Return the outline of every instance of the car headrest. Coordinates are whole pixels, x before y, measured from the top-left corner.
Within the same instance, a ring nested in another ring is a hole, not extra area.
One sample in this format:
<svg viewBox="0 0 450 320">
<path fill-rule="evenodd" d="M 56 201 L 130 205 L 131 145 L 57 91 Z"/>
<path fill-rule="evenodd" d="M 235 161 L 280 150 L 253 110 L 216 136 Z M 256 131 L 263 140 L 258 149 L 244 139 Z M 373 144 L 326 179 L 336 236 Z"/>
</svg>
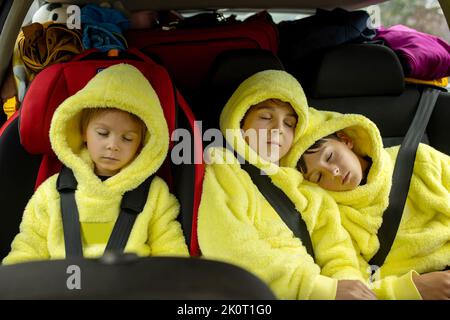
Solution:
<svg viewBox="0 0 450 320">
<path fill-rule="evenodd" d="M 218 128 L 220 115 L 224 106 L 233 93 L 243 81 L 252 75 L 260 71 L 272 69 L 279 70 L 284 70 L 283 64 L 271 51 L 260 49 L 238 49 L 236 50 L 230 50 L 218 55 L 214 61 L 208 76 L 205 92 L 201 97 L 203 102 L 199 104 L 199 108 L 196 111 L 198 118 L 202 120 L 204 128 Z"/>
<path fill-rule="evenodd" d="M 53 154 L 51 147 L 49 136 L 50 123 L 55 109 L 67 98 L 73 95 L 85 86 L 90 79 L 94 77 L 97 72 L 112 65 L 119 63 L 128 63 L 139 69 L 149 81 L 155 90 L 160 100 L 168 125 L 170 133 L 174 130 L 175 124 L 174 93 L 170 78 L 164 69 L 147 58 L 149 61 L 127 60 L 97 60 L 75 61 L 53 65 L 40 72 L 32 82 L 25 96 L 20 113 L 20 135 L 21 143 L 28 152 L 34 154 Z"/>
<path fill-rule="evenodd" d="M 333 98 L 363 96 L 371 96 L 400 95 L 404 90 L 405 86 L 403 69 L 399 60 L 395 53 L 389 48 L 381 45 L 373 44 L 350 44 L 336 47 L 325 53 L 318 67 L 317 74 L 311 88 L 311 96 L 314 98 Z"/>
<path fill-rule="evenodd" d="M 210 84 L 213 90 L 224 94 L 229 98 L 232 94 L 243 81 L 252 75 L 260 71 L 272 69 L 277 70 L 284 70 L 283 64 L 281 62 L 273 53 L 267 50 L 257 49 L 239 49 L 237 50 L 230 50 L 219 55 L 214 62 L 210 74 Z"/>
</svg>

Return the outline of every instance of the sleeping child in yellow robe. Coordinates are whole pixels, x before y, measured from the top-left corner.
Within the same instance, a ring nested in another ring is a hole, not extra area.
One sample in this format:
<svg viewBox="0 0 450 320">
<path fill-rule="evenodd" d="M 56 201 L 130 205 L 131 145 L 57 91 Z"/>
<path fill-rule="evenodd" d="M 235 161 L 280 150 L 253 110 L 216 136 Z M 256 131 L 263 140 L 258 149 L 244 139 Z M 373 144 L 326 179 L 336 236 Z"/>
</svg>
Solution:
<svg viewBox="0 0 450 320">
<path fill-rule="evenodd" d="M 343 225 L 351 236 L 355 247 L 360 256 L 361 267 L 369 272 L 368 263 L 379 249 L 379 240 L 377 234 L 383 219 L 383 214 L 388 205 L 394 166 L 399 147 L 383 148 L 380 134 L 374 123 L 360 115 L 320 111 L 310 108 L 308 128 L 283 161 L 286 166 L 298 168 L 303 174 L 305 179 L 328 190 L 339 206 Z M 450 157 L 424 144 L 419 144 L 408 194 L 400 225 L 394 242 L 384 263 L 375 274 L 375 280 L 373 287 L 379 298 L 388 299 L 440 299 L 450 298 L 450 271 L 443 271 L 450 263 Z"/>
<path fill-rule="evenodd" d="M 375 295 L 364 285 L 365 280 L 360 271 L 357 257 L 348 234 L 342 227 L 337 204 L 320 186 L 302 185 L 302 175 L 294 168 L 282 168 L 277 163 L 300 137 L 307 125 L 307 101 L 300 84 L 290 75 L 283 71 L 267 70 L 254 74 L 242 83 L 229 100 L 222 112 L 220 120 L 221 130 L 231 150 L 220 147 L 208 149 L 209 163 L 206 168 L 198 220 L 198 238 L 203 257 L 232 263 L 244 268 L 258 276 L 265 281 L 280 299 L 374 299 Z M 314 257 L 308 253 L 302 240 L 297 238 L 260 191 L 238 159 L 234 152 L 258 169 L 263 174 L 267 174 L 271 182 L 289 197 L 306 225 L 313 247 Z"/>
<path fill-rule="evenodd" d="M 88 82 L 84 88 L 65 100 L 56 110 L 51 122 L 50 137 L 53 150 L 64 165 L 71 170 L 78 183 L 75 193 L 76 204 L 78 209 L 83 256 L 90 258 L 102 256 L 119 214 L 121 201 L 124 193 L 137 187 L 158 170 L 168 153 L 169 137 L 167 125 L 158 97 L 148 81 L 140 71 L 131 65 L 119 64 L 104 69 Z M 11 264 L 36 260 L 61 259 L 66 258 L 60 195 L 57 189 L 57 173 L 40 185 L 26 206 L 18 234 L 12 243 L 12 249 L 2 264 Z M 176 220 L 179 210 L 179 202 L 169 191 L 167 184 L 156 175 L 151 182 L 145 204 L 135 221 L 124 250 L 142 256 L 167 255 L 189 256 L 180 223 Z"/>
</svg>

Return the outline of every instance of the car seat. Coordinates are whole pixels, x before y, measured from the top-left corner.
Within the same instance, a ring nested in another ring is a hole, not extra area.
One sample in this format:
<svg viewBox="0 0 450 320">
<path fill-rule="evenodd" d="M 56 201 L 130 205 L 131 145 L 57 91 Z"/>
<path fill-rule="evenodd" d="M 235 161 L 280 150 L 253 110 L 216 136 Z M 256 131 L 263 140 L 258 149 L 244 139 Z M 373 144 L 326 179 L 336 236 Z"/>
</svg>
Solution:
<svg viewBox="0 0 450 320">
<path fill-rule="evenodd" d="M 219 120 L 222 110 L 226 103 L 233 93 L 244 80 L 257 72 L 270 69 L 277 70 L 284 70 L 283 64 L 274 53 L 268 50 L 260 49 L 238 49 L 225 51 L 218 55 L 213 62 L 203 90 L 204 95 L 195 99 L 192 105 L 198 119 L 202 120 L 203 130 L 211 128 L 219 128 Z"/>
<path fill-rule="evenodd" d="M 444 88 L 421 84 L 411 84 L 405 82 L 403 69 L 397 56 L 390 48 L 375 44 L 350 44 L 336 47 L 324 53 L 317 67 L 316 75 L 309 87 L 312 89 L 307 93 L 309 105 L 324 110 L 361 114 L 371 119 L 379 128 L 385 147 L 401 145 L 394 168 L 389 196 L 389 206 L 384 210 L 385 214 L 377 235 L 380 241 L 380 248 L 369 263 L 374 266 L 382 265 L 390 251 L 402 219 L 414 165 L 417 145 L 421 141 L 448 155 L 450 154 L 450 134 L 446 126 L 450 120 L 450 95 Z M 428 114 L 432 114 L 428 121 Z"/>
<path fill-rule="evenodd" d="M 403 70 L 398 58 L 392 50 L 383 46 L 372 44 L 351 44 L 336 47 L 324 53 L 318 60 L 316 75 L 311 83 L 302 86 L 310 89 L 305 91 L 310 106 L 320 109 L 348 113 L 357 113 L 365 115 L 377 124 L 380 129 L 384 145 L 389 146 L 401 144 L 408 130 L 417 110 L 421 97 L 426 85 L 410 84 L 405 83 Z M 445 125 L 450 121 L 449 95 L 444 88 L 435 88 L 440 91 L 435 104 L 434 111 L 422 140 L 448 155 L 450 150 L 449 132 Z M 237 85 L 250 75 L 245 68 L 245 58 L 239 63 L 239 55 L 230 61 L 218 62 L 218 71 L 224 66 L 223 72 L 212 72 L 219 78 L 214 81 L 210 80 L 211 84 L 217 83 L 229 84 L 233 87 L 221 91 L 225 101 L 230 97 L 235 88 L 233 83 L 236 79 Z M 233 60 L 236 64 L 237 68 L 233 68 Z"/>
<path fill-rule="evenodd" d="M 28 153 L 20 143 L 19 128 L 19 112 L 16 112 L 11 118 L 6 121 L 0 129 L 0 202 L 1 206 L 0 243 L 0 260 L 10 251 L 10 245 L 14 237 L 19 231 L 19 226 L 25 206 L 28 201 L 34 193 L 34 186 L 42 156 Z"/>
<path fill-rule="evenodd" d="M 306 92 L 310 106 L 320 109 L 348 113 L 358 113 L 366 116 L 376 123 L 381 133 L 385 147 L 401 144 L 415 114 L 422 92 L 426 85 L 405 83 L 403 69 L 397 56 L 390 48 L 375 44 L 349 44 L 336 47 L 325 53 L 317 66 L 316 76 L 310 85 L 311 90 Z M 450 155 L 450 135 L 446 126 L 450 120 L 450 95 L 444 88 L 439 88 L 440 92 L 422 141 L 445 153 Z"/>
<path fill-rule="evenodd" d="M 193 255 L 199 255 L 195 232 L 196 217 L 202 188 L 203 170 L 202 157 L 198 157 L 202 150 L 202 143 L 200 135 L 194 125 L 194 117 L 189 107 L 173 85 L 167 71 L 137 50 L 129 50 L 116 57 L 108 57 L 103 53 L 93 49 L 75 57 L 71 62 L 52 65 L 39 73 L 28 89 L 21 108 L 0 130 L 0 173 L 2 178 L 0 182 L 0 202 L 2 206 L 0 257 L 4 257 L 10 249 L 10 244 L 18 230 L 24 208 L 34 190 L 47 178 L 60 170 L 61 164 L 51 149 L 48 133 L 53 112 L 61 102 L 81 89 L 99 70 L 118 63 L 128 63 L 138 68 L 146 77 L 157 92 L 167 121 L 170 135 L 178 128 L 188 130 L 194 138 L 191 148 L 192 159 L 197 156 L 198 162 L 175 164 L 171 162 L 170 153 L 158 173 L 167 183 L 180 202 L 181 206 L 180 221 L 183 227 L 187 243 Z M 174 143 L 170 141 L 169 150 L 174 147 Z"/>
</svg>

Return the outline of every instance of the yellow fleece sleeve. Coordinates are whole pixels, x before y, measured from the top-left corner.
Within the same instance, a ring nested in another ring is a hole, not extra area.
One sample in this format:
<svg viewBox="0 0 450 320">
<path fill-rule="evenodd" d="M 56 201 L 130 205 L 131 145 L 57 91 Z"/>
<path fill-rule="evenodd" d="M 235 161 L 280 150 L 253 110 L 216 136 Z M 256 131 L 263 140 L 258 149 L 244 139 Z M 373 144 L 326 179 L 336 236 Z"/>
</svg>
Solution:
<svg viewBox="0 0 450 320">
<path fill-rule="evenodd" d="M 372 289 L 376 294 L 378 299 L 401 300 L 421 300 L 422 298 L 413 281 L 413 273 L 418 274 L 413 270 L 399 277 L 395 276 L 389 276 L 377 281 L 372 284 Z"/>
<path fill-rule="evenodd" d="M 155 177 L 150 188 L 148 201 L 154 204 L 154 212 L 150 221 L 148 232 L 149 236 L 148 241 L 153 256 L 160 255 L 189 256 L 189 253 L 180 223 L 176 219 L 179 213 L 179 204 L 175 196 L 170 193 L 166 184 L 163 180 L 158 177 Z"/>
<path fill-rule="evenodd" d="M 450 157 L 429 146 L 424 144 L 420 144 L 418 150 L 414 166 L 414 173 L 411 179 L 411 185 L 408 197 L 418 204 L 422 204 L 423 207 L 418 208 L 421 212 L 425 211 L 432 219 L 434 212 L 427 212 L 431 204 L 432 211 L 437 211 L 444 216 L 440 219 L 447 218 L 447 223 L 450 216 Z"/>
<path fill-rule="evenodd" d="M 381 275 L 402 275 L 413 269 L 420 273 L 424 273 L 441 269 L 448 265 L 450 258 L 450 248 L 449 244 L 450 234 L 450 157 L 424 144 L 420 144 L 415 158 L 414 169 L 409 188 L 408 195 L 403 212 L 401 222 L 388 256 L 381 270 Z M 393 149 L 389 151 L 394 156 Z"/>
<path fill-rule="evenodd" d="M 323 275 L 319 275 L 315 280 L 314 286 L 312 291 L 309 297 L 310 300 L 334 300 L 336 297 L 338 281 L 337 279 L 333 279 Z"/>
<path fill-rule="evenodd" d="M 275 226 L 273 230 L 279 230 L 276 225 L 282 222 L 262 211 L 267 209 L 250 178 L 244 174 L 239 165 L 214 164 L 207 167 L 204 181 L 202 198 L 199 211 L 198 232 L 200 247 L 205 258 L 214 259 L 237 265 L 260 277 L 273 291 L 279 299 L 335 299 L 337 282 L 333 279 L 320 275 L 320 269 L 306 251 L 299 240 L 288 233 L 273 231 L 261 227 L 262 224 Z"/>
<path fill-rule="evenodd" d="M 41 185 L 29 201 L 25 209 L 20 226 L 20 232 L 16 236 L 11 245 L 11 252 L 3 259 L 2 264 L 6 265 L 39 260 L 46 260 L 50 259 L 47 243 L 47 236 L 49 228 L 49 214 L 48 212 L 46 194 L 48 188 L 53 186 L 47 182 Z"/>
<path fill-rule="evenodd" d="M 318 218 L 311 232 L 311 237 L 316 261 L 322 269 L 322 274 L 336 279 L 345 279 L 366 281 L 361 273 L 356 252 L 349 235 L 342 225 L 338 207 L 334 200 L 329 195 L 324 195 L 320 198 L 315 198 L 320 204 L 318 210 Z"/>
<path fill-rule="evenodd" d="M 301 174 L 294 169 L 283 168 L 283 172 L 272 178 L 275 183 L 280 187 L 293 202 L 299 213 L 306 224 L 311 237 L 314 253 L 315 261 L 321 268 L 321 274 L 332 278 L 339 279 L 359 280 L 365 282 L 365 279 L 361 273 L 357 254 L 355 250 L 350 236 L 342 225 L 339 208 L 335 200 L 329 195 L 327 191 L 296 176 Z"/>
</svg>

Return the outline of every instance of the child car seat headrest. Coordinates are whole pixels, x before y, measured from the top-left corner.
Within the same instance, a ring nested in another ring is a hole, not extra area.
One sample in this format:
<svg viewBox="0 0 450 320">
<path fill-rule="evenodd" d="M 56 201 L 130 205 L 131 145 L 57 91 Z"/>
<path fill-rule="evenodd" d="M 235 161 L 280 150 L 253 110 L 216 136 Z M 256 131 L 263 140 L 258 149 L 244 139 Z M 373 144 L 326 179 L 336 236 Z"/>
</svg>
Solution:
<svg viewBox="0 0 450 320">
<path fill-rule="evenodd" d="M 405 86 L 403 69 L 399 60 L 395 53 L 389 48 L 381 45 L 373 44 L 351 44 L 336 47 L 325 53 L 318 67 L 316 78 L 313 80 L 311 94 L 313 98 L 334 98 L 345 97 L 391 95 L 400 95 L 404 90 Z"/>
<path fill-rule="evenodd" d="M 90 60 L 86 61 L 74 61 L 66 63 L 52 65 L 39 73 L 33 81 L 28 90 L 21 107 L 19 128 L 21 143 L 28 152 L 34 154 L 46 154 L 53 155 L 49 138 L 49 132 L 51 120 L 55 110 L 65 99 L 74 94 L 84 87 L 90 79 L 94 77 L 96 73 L 118 62 L 113 60 Z M 173 87 L 166 71 L 158 65 L 140 61 L 131 60 L 122 62 L 128 63 L 138 68 L 150 82 L 158 95 L 166 118 L 168 122 L 169 132 L 173 132 L 175 125 L 175 108 L 166 106 L 175 106 L 174 100 Z"/>
</svg>

